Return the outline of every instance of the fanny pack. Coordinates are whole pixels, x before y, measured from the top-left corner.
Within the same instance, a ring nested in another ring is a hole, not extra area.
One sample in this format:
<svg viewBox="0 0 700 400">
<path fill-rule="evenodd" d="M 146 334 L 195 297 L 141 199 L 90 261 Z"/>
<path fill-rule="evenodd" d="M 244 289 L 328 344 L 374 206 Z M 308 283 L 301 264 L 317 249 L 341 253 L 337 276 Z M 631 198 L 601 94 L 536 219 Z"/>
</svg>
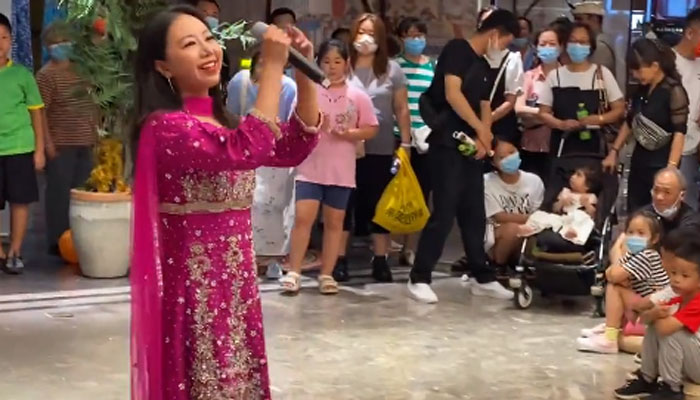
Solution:
<svg viewBox="0 0 700 400">
<path fill-rule="evenodd" d="M 673 134 L 665 130 L 640 112 L 637 113 L 633 119 L 631 129 L 634 136 L 637 141 L 641 146 L 650 151 L 655 151 L 667 145 L 671 141 Z"/>
</svg>

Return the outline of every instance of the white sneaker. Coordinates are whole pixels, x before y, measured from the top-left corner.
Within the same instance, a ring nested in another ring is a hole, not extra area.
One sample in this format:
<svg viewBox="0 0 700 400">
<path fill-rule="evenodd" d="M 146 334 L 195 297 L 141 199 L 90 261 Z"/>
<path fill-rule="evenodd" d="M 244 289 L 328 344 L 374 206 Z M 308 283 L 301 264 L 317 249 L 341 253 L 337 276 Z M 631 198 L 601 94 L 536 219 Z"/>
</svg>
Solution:
<svg viewBox="0 0 700 400">
<path fill-rule="evenodd" d="M 419 302 L 430 304 L 438 303 L 438 298 L 434 292 L 431 288 L 429 284 L 423 283 L 412 284 L 409 279 L 407 286 L 410 297 Z"/>
<path fill-rule="evenodd" d="M 514 295 L 513 291 L 505 288 L 499 283 L 495 281 L 483 284 L 476 281 L 473 281 L 470 285 L 472 294 L 476 296 L 487 296 L 495 298 L 504 300 L 508 300 L 513 299 Z"/>
<path fill-rule="evenodd" d="M 595 335 L 590 337 L 577 339 L 577 347 L 579 351 L 587 352 L 591 352 L 605 354 L 615 354 L 619 351 L 617 342 L 612 342 L 606 339 L 604 335 Z"/>
<path fill-rule="evenodd" d="M 605 327 L 606 327 L 605 323 L 601 323 L 591 328 L 587 328 L 581 329 L 580 334 L 582 338 L 591 337 L 596 335 L 600 335 L 605 333 Z"/>
</svg>

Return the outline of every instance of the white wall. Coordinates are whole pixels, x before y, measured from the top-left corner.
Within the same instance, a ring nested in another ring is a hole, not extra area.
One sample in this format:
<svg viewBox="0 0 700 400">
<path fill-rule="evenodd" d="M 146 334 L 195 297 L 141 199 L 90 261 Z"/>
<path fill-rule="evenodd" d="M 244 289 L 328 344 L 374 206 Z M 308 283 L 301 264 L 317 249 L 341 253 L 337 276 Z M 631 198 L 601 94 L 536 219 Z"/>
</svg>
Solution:
<svg viewBox="0 0 700 400">
<path fill-rule="evenodd" d="M 0 0 L 0 13 L 4 14 L 9 18 L 11 18 L 11 1 L 13 0 Z"/>
</svg>

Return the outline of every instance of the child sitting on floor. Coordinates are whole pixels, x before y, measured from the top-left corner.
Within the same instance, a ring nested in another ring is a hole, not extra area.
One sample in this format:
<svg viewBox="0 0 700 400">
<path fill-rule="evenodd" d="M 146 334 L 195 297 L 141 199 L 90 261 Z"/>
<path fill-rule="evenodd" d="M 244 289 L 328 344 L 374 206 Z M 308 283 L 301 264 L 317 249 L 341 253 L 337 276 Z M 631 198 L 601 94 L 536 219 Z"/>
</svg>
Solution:
<svg viewBox="0 0 700 400">
<path fill-rule="evenodd" d="M 689 229 L 678 233 L 682 239 L 670 254 L 664 254 L 664 265 L 670 277 L 672 292 L 665 290 L 658 294 L 654 294 L 646 303 L 647 309 L 640 316 L 648 325 L 643 343 L 641 368 L 634 379 L 615 391 L 615 396 L 620 399 L 645 398 L 649 400 L 683 400 L 682 383 L 684 379 L 700 384 L 700 239 L 696 230 Z M 664 301 L 664 295 L 671 294 L 670 299 Z"/>
<path fill-rule="evenodd" d="M 661 225 L 657 218 L 648 212 L 642 211 L 632 215 L 627 224 L 624 244 L 621 249 L 614 245 L 610 252 L 611 265 L 606 271 L 607 285 L 605 295 L 605 310 L 606 322 L 591 329 L 581 330 L 582 337 L 576 339 L 579 351 L 587 351 L 601 353 L 617 353 L 619 333 L 625 319 L 625 311 L 632 311 L 643 298 L 661 289 L 669 284 L 669 278 L 663 267 L 658 249 L 661 235 Z M 636 320 L 636 316 L 632 315 L 627 318 Z"/>
</svg>

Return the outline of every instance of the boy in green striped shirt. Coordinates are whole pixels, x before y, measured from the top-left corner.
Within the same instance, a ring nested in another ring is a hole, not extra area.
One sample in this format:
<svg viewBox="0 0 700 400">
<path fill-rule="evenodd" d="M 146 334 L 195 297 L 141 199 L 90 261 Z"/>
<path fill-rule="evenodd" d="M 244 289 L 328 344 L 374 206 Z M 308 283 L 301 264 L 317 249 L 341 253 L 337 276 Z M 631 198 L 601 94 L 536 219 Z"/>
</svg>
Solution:
<svg viewBox="0 0 700 400">
<path fill-rule="evenodd" d="M 419 107 L 420 96 L 429 88 L 433 79 L 435 70 L 435 61 L 429 57 L 423 54 L 426 46 L 427 25 L 417 17 L 407 17 L 401 21 L 398 27 L 398 34 L 402 41 L 404 51 L 396 60 L 402 69 L 407 79 L 408 101 L 411 120 L 411 131 L 413 139 L 411 162 L 426 200 L 430 197 L 431 190 L 430 175 L 427 163 L 425 136 L 424 131 L 428 129 L 420 114 Z M 413 235 L 413 237 L 404 239 L 404 249 L 401 259 L 402 264 L 413 265 L 414 253 L 417 235 Z M 398 129 L 394 128 L 397 136 L 398 136 Z"/>
</svg>

